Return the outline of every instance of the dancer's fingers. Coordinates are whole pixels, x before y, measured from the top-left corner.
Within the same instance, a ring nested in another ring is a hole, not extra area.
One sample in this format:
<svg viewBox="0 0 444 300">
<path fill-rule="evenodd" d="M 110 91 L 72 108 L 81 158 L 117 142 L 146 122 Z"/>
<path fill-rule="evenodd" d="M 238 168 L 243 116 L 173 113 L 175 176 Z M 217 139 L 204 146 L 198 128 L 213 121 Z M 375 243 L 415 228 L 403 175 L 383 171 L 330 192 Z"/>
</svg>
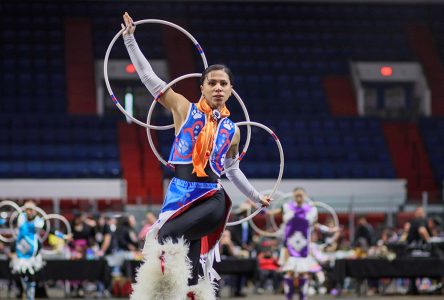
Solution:
<svg viewBox="0 0 444 300">
<path fill-rule="evenodd" d="M 130 25 L 129 16 L 127 12 L 125 12 L 125 14 L 123 16 L 126 28 L 127 27 Z"/>
<path fill-rule="evenodd" d="M 125 12 L 126 21 L 127 26 L 134 26 L 133 20 L 127 12 Z"/>
<path fill-rule="evenodd" d="M 261 200 L 262 207 L 267 207 L 270 205 L 269 201 L 270 203 L 270 198 L 268 197 L 263 197 Z"/>
</svg>

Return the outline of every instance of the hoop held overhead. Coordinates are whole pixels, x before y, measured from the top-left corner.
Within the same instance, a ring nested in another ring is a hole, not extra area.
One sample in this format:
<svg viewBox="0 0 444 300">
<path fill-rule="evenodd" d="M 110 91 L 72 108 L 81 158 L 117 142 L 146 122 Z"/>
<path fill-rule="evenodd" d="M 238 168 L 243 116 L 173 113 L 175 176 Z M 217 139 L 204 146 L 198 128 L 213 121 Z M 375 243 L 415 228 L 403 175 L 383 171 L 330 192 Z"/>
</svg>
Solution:
<svg viewBox="0 0 444 300">
<path fill-rule="evenodd" d="M 121 105 L 115 95 L 112 89 L 109 81 L 108 72 L 108 66 L 109 56 L 112 48 L 117 40 L 122 34 L 125 29 L 126 28 L 122 28 L 114 37 L 111 41 L 107 49 L 104 60 L 104 78 L 107 89 L 111 98 L 113 102 L 122 113 L 129 119 L 130 119 L 137 124 L 146 128 L 159 129 L 158 126 L 148 125 L 138 120 L 129 114 Z M 203 62 L 205 70 L 208 66 L 207 60 L 204 52 L 202 48 L 195 38 L 187 31 L 181 27 L 173 23 L 167 21 L 156 19 L 147 19 L 134 22 L 134 25 L 147 24 L 160 24 L 169 26 L 175 28 L 183 33 L 192 41 L 201 57 Z"/>
</svg>

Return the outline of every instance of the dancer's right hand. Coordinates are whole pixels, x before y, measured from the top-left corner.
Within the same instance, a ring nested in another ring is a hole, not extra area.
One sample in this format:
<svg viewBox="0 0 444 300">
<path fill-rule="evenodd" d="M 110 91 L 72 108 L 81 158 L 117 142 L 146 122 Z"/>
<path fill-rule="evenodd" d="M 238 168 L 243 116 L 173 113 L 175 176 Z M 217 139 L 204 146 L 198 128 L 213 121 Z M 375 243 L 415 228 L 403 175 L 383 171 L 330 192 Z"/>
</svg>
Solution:
<svg viewBox="0 0 444 300">
<path fill-rule="evenodd" d="M 133 21 L 132 19 L 126 11 L 124 15 L 123 14 L 124 23 L 121 24 L 122 29 L 126 29 L 122 33 L 124 37 L 128 35 L 133 34 L 135 30 L 135 26 Z"/>
</svg>

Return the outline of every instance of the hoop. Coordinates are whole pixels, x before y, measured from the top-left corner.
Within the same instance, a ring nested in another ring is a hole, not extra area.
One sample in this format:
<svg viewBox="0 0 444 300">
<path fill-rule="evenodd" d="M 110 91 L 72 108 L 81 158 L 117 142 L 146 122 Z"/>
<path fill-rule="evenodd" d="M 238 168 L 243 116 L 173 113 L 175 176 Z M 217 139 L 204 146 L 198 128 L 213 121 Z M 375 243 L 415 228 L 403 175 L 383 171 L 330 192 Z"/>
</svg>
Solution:
<svg viewBox="0 0 444 300">
<path fill-rule="evenodd" d="M 339 229 L 339 220 L 338 216 L 336 212 L 333 208 L 333 207 L 323 202 L 317 201 L 313 201 L 313 205 L 319 207 L 321 207 L 328 211 L 332 217 L 335 225 L 336 226 L 334 227 Z"/>
<path fill-rule="evenodd" d="M 195 77 L 201 77 L 202 73 L 191 73 L 179 77 L 175 79 L 166 85 L 152 103 L 150 107 L 148 112 L 146 124 L 151 127 L 150 123 L 153 111 L 158 99 L 162 96 L 165 91 L 178 82 L 185 79 Z M 160 154 L 157 150 L 153 142 L 150 130 L 150 128 L 146 128 L 149 143 L 152 150 L 155 155 L 162 164 L 171 168 L 175 168 L 165 160 Z M 241 106 L 245 116 L 247 122 L 250 122 L 250 118 L 247 110 L 245 105 L 243 101 L 237 92 L 233 88 L 232 93 L 238 101 Z M 238 159 L 242 160 L 249 146 L 251 138 L 251 127 L 247 124 L 247 137 L 246 142 L 242 151 Z M 156 126 L 158 130 L 165 130 L 169 129 L 174 128 L 174 124 L 169 124 L 171 125 Z M 221 174 L 222 176 L 227 170 L 223 170 Z"/>
<path fill-rule="evenodd" d="M 283 151 L 282 146 L 278 138 L 273 131 L 266 126 L 260 123 L 254 122 L 242 121 L 244 122 L 239 122 L 235 124 L 238 126 L 249 125 L 253 125 L 263 129 L 268 132 L 272 136 L 275 141 L 279 151 L 280 161 L 280 165 L 279 174 L 275 184 L 269 195 L 270 199 L 271 199 L 273 195 L 277 190 L 282 178 L 284 167 L 284 155 Z M 259 208 L 248 216 L 240 220 L 233 222 L 229 222 L 225 225 L 227 226 L 234 226 L 242 223 L 251 219 L 259 213 L 263 208 L 264 207 L 259 207 Z"/>
<path fill-rule="evenodd" d="M 253 230 L 255 230 L 258 234 L 269 237 L 279 237 L 282 233 L 282 229 L 276 223 L 275 218 L 271 214 L 270 219 L 272 227 L 276 231 L 272 232 L 265 231 L 256 226 L 254 222 L 250 219 L 250 224 Z M 323 202 L 317 201 L 313 201 L 308 197 L 304 200 L 312 206 L 321 207 L 328 211 L 332 217 L 335 224 L 335 228 L 339 228 L 339 220 L 337 214 L 333 208 L 329 205 Z M 285 194 L 281 192 L 277 191 L 281 196 L 275 200 L 275 203 L 280 200 L 285 199 L 292 195 L 292 193 Z"/>
<path fill-rule="evenodd" d="M 271 232 L 263 230 L 256 225 L 253 221 L 253 219 L 252 217 L 249 221 L 249 223 L 253 230 L 260 235 L 267 237 L 280 237 L 281 233 L 281 229 L 280 228 L 277 230 L 273 232 Z M 249 208 L 248 213 L 251 213 L 251 208 Z M 272 215 L 271 217 L 273 219 L 274 219 Z"/>
<path fill-rule="evenodd" d="M 72 234 L 72 230 L 71 226 L 69 222 L 64 216 L 57 214 L 48 214 L 46 218 L 46 220 L 52 219 L 56 219 L 62 222 L 66 226 L 67 234 L 68 235 Z M 43 253 L 47 255 L 53 255 L 58 253 L 58 251 L 56 250 L 51 250 L 42 248 L 41 251 Z"/>
<path fill-rule="evenodd" d="M 106 86 L 111 98 L 114 103 L 123 114 L 137 124 L 146 128 L 155 129 L 160 129 L 156 126 L 152 125 L 148 125 L 138 120 L 129 114 L 120 104 L 118 100 L 115 96 L 110 85 L 108 75 L 108 64 L 110 52 L 116 41 L 121 35 L 125 29 L 123 28 L 117 33 L 111 41 L 107 49 L 104 60 L 104 78 Z M 187 31 L 181 27 L 173 23 L 167 21 L 156 19 L 146 19 L 134 22 L 134 25 L 145 24 L 149 23 L 153 24 L 161 24 L 169 26 L 175 28 L 183 33 L 192 41 L 196 48 L 202 58 L 205 70 L 208 66 L 207 60 L 204 52 L 202 48 L 194 37 Z"/>
<path fill-rule="evenodd" d="M 334 208 L 327 204 L 323 202 L 318 201 L 314 201 L 307 197 L 303 200 L 309 203 L 309 204 L 317 207 L 321 207 L 328 211 L 331 216 L 333 219 L 336 228 L 339 228 L 339 219 L 336 212 L 335 212 Z M 272 215 L 271 220 L 271 224 L 274 230 L 278 231 L 280 229 L 277 225 L 275 221 L 275 219 Z M 286 193 L 288 194 L 284 194 L 281 198 L 277 198 L 280 199 L 278 200 L 285 199 L 292 196 L 292 193 Z"/>
<path fill-rule="evenodd" d="M 8 200 L 5 200 L 0 202 L 0 208 L 4 206 L 10 206 L 14 208 L 16 212 L 14 213 L 18 213 L 22 212 L 22 211 L 19 205 L 12 201 Z M 15 236 L 13 234 L 13 236 L 9 238 L 5 237 L 1 234 L 0 235 L 0 241 L 7 243 L 13 242 L 15 240 Z M 10 230 L 13 232 L 14 232 L 14 230 Z"/>
<path fill-rule="evenodd" d="M 21 207 L 21 211 L 19 212 L 22 212 L 28 208 L 33 210 L 40 214 L 43 219 L 47 221 L 45 221 L 46 227 L 45 232 L 42 238 L 40 239 L 42 242 L 46 240 L 49 234 L 51 227 L 49 220 L 47 220 L 47 216 L 48 216 L 44 210 L 38 207 L 33 205 L 26 204 Z M 14 238 L 17 238 L 17 234 L 14 229 L 13 226 L 12 221 L 19 216 L 17 215 L 19 214 L 13 213 L 9 221 L 9 226 L 13 234 Z"/>
<path fill-rule="evenodd" d="M 253 220 L 253 218 L 249 220 L 249 223 L 253 230 L 260 235 L 268 237 L 278 237 L 281 235 L 280 228 L 274 232 L 270 232 L 263 230 L 256 225 Z M 280 198 L 276 198 L 279 199 L 285 195 L 286 194 L 278 190 L 274 193 Z M 266 191 L 262 191 L 261 194 L 267 194 L 271 192 L 271 190 L 264 190 Z M 271 222 L 274 222 L 274 217 L 272 216 L 266 215 L 266 217 L 270 217 L 271 218 Z M 251 211 L 251 208 L 250 207 L 248 213 L 252 212 Z M 278 200 L 273 201 L 274 202 Z"/>
</svg>

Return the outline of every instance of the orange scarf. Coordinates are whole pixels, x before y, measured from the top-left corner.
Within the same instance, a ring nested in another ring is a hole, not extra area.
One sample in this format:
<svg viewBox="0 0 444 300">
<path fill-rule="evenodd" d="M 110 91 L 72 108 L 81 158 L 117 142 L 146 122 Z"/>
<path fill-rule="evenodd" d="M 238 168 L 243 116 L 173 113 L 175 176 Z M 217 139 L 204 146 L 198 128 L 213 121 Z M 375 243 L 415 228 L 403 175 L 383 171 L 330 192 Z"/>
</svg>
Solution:
<svg viewBox="0 0 444 300">
<path fill-rule="evenodd" d="M 207 121 L 205 125 L 202 129 L 197 138 L 193 151 L 192 156 L 193 168 L 193 173 L 196 173 L 198 177 L 205 177 L 209 176 L 205 173 L 205 168 L 208 162 L 213 146 L 214 139 L 216 132 L 217 128 L 218 120 L 214 118 L 212 114 L 213 111 L 203 96 L 196 105 L 199 110 L 206 115 Z M 228 117 L 230 114 L 229 110 L 225 106 L 219 111 L 222 118 Z"/>
</svg>

